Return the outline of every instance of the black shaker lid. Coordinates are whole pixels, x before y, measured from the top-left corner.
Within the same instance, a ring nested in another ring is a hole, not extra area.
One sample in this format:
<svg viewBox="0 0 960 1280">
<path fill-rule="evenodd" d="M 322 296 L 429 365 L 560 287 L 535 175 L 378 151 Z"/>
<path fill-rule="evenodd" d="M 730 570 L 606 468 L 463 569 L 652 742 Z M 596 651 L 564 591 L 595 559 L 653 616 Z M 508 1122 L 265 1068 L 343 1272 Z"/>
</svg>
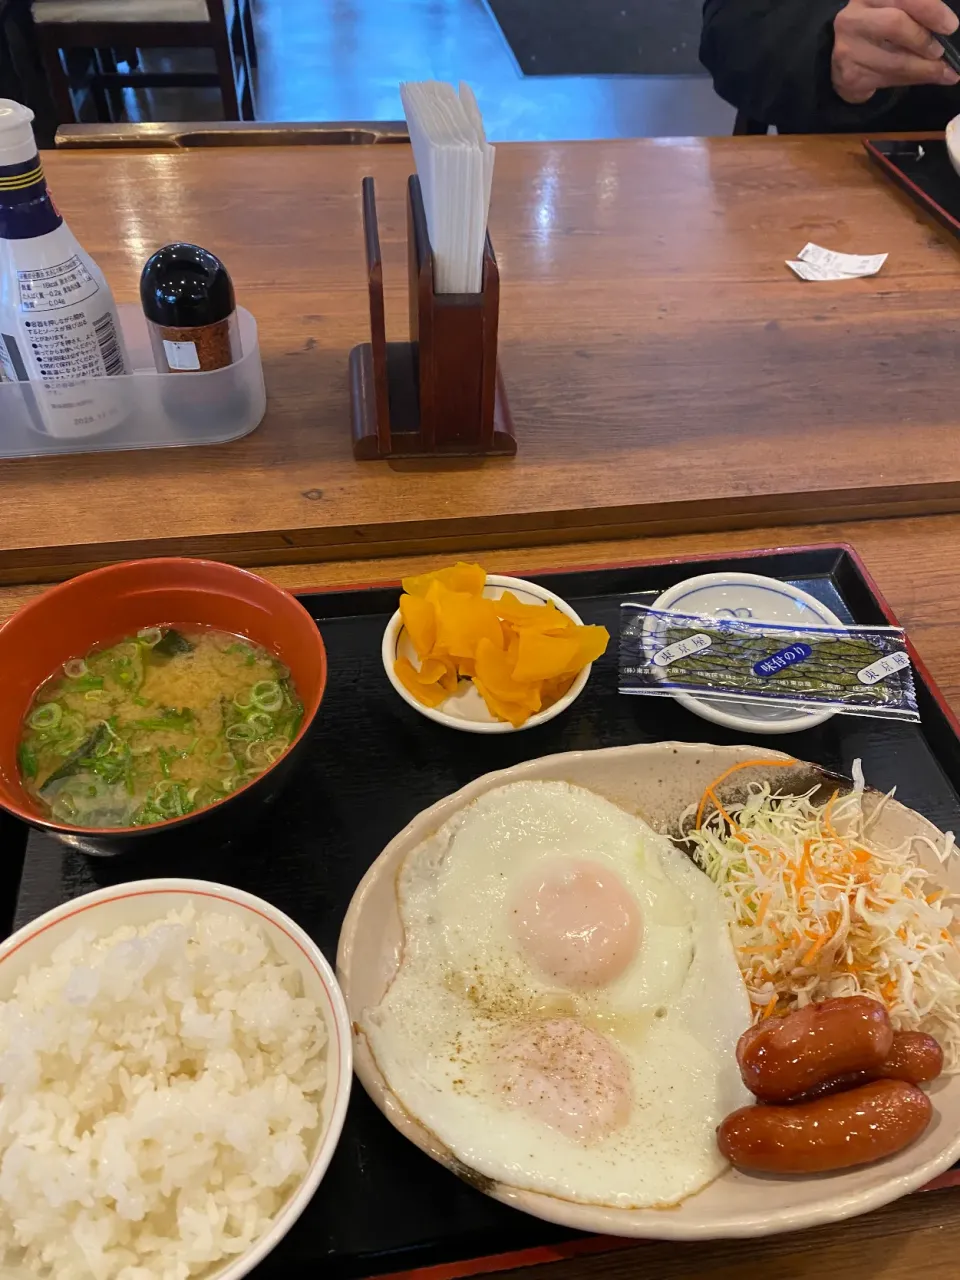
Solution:
<svg viewBox="0 0 960 1280">
<path fill-rule="evenodd" d="M 163 327 L 199 327 L 225 320 L 235 309 L 235 296 L 231 280 L 224 266 L 216 256 L 199 246 L 177 241 L 160 249 L 145 263 L 140 282 L 141 303 L 147 319 Z"/>
</svg>

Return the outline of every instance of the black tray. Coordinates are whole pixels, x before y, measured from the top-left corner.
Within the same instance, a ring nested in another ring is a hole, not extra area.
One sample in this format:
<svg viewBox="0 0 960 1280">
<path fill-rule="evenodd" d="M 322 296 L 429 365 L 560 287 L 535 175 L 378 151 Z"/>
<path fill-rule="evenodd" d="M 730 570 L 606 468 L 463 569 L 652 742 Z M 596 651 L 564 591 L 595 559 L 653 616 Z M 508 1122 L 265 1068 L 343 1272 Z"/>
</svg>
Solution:
<svg viewBox="0 0 960 1280">
<path fill-rule="evenodd" d="M 945 140 L 882 139 L 865 141 L 864 146 L 868 155 L 890 179 L 903 189 L 909 196 L 954 235 L 960 237 L 960 176 L 953 170 Z"/>
<path fill-rule="evenodd" d="M 99 887 L 145 876 L 187 875 L 230 883 L 269 899 L 307 928 L 333 962 L 341 921 L 360 878 L 390 839 L 419 811 L 483 773 L 552 752 L 672 739 L 733 743 L 743 738 L 685 712 L 671 699 L 618 696 L 615 641 L 571 710 L 547 725 L 517 734 L 482 736 L 447 730 L 419 715 L 397 696 L 384 677 L 380 655 L 382 633 L 400 595 L 396 586 L 300 595 L 322 630 L 330 660 L 329 682 L 310 756 L 274 808 L 230 847 L 212 848 L 200 859 L 134 857 L 87 859 L 32 831 L 14 911 L 17 927 L 64 900 Z M 583 1237 L 505 1207 L 461 1182 L 399 1135 L 356 1085 L 340 1146 L 317 1195 L 285 1240 L 255 1272 L 259 1280 L 359 1276 L 548 1247 L 577 1248 Z M 859 756 L 870 784 L 890 788 L 943 829 L 960 830 L 960 728 L 918 663 L 920 725 L 838 716 L 812 731 L 763 741 L 847 775 Z M 550 573 L 535 578 L 572 603 L 586 622 L 605 623 L 616 638 L 622 598 L 657 592 L 693 574 L 730 568 L 776 576 L 812 593 L 846 621 L 879 624 L 895 621 L 851 549 L 826 545 L 704 560 Z"/>
</svg>

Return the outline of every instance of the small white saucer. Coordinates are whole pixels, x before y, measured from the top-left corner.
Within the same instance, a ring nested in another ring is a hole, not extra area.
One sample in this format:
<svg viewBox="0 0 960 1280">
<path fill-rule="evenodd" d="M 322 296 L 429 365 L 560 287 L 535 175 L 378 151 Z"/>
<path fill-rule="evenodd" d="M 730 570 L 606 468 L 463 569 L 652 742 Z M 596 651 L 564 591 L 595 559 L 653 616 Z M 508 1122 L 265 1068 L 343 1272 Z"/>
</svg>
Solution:
<svg viewBox="0 0 960 1280">
<path fill-rule="evenodd" d="M 436 708 L 429 707 L 415 699 L 395 675 L 394 666 L 397 658 L 405 656 L 418 668 L 419 659 L 404 627 L 398 610 L 387 625 L 382 642 L 382 661 L 387 678 L 400 697 L 419 713 L 441 725 L 467 732 L 490 734 L 522 731 L 550 721 L 567 709 L 582 692 L 590 676 L 592 663 L 579 672 L 567 693 L 544 710 L 532 715 L 517 729 L 511 723 L 495 719 L 470 679 L 461 679 L 457 690 Z M 507 576 L 488 574 L 483 594 L 488 598 L 497 599 L 506 591 L 510 591 L 524 604 L 540 605 L 551 601 L 559 611 L 579 626 L 583 621 L 567 602 L 545 588 L 525 580 Z"/>
<path fill-rule="evenodd" d="M 838 627 L 845 625 L 834 613 L 813 596 L 787 583 L 760 575 L 730 572 L 706 574 L 680 582 L 660 595 L 652 606 L 655 610 L 733 618 L 788 625 Z M 752 733 L 780 734 L 796 732 L 820 725 L 837 713 L 830 711 L 802 711 L 782 706 L 742 701 L 704 699 L 676 692 L 675 699 L 687 709 L 713 723 Z M 651 635 L 658 625 L 656 618 L 648 617 L 644 632 Z"/>
</svg>

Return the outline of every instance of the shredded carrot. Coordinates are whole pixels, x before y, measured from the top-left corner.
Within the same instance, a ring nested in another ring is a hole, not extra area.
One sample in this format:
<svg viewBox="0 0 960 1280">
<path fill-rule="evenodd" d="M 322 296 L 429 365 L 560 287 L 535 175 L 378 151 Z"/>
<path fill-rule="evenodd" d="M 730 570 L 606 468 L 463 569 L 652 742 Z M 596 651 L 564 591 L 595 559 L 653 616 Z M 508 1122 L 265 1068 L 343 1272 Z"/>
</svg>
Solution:
<svg viewBox="0 0 960 1280">
<path fill-rule="evenodd" d="M 798 762 L 792 758 L 784 761 L 776 761 L 768 759 L 751 759 L 734 765 L 724 771 L 707 786 L 701 798 L 696 815 L 696 829 L 700 829 L 705 809 L 708 799 L 713 798 L 716 804 L 715 789 L 732 774 L 748 767 L 787 767 Z M 732 824 L 734 830 L 737 830 L 736 824 Z"/>
<path fill-rule="evenodd" d="M 893 979 L 889 979 L 881 985 L 880 990 L 884 998 L 888 1003 L 894 998 L 897 993 L 898 989 L 897 983 Z"/>
<path fill-rule="evenodd" d="M 717 810 L 723 819 L 731 829 L 735 836 L 745 842 L 749 840 L 749 837 L 743 836 L 738 825 L 726 811 L 715 792 L 710 788 L 708 791 L 709 797 L 712 799 Z"/>
<path fill-rule="evenodd" d="M 858 862 L 865 862 L 870 860 L 872 856 L 868 850 L 861 848 L 854 848 L 852 851 L 853 855 Z"/>
<path fill-rule="evenodd" d="M 778 998 L 776 993 L 770 1000 L 764 1008 L 761 1014 L 761 1019 L 765 1019 L 772 1015 L 776 1007 Z"/>
<path fill-rule="evenodd" d="M 779 950 L 774 944 L 768 944 L 766 945 L 760 945 L 751 947 L 741 948 L 738 950 L 740 955 L 768 954 Z"/>
<path fill-rule="evenodd" d="M 758 926 L 762 924 L 771 900 L 772 893 L 768 890 L 761 897 L 756 916 L 755 923 Z"/>
<path fill-rule="evenodd" d="M 813 839 L 808 839 L 804 841 L 802 854 L 797 871 L 795 879 L 795 885 L 798 892 L 804 887 L 806 879 L 806 875 L 810 862 Z"/>
<path fill-rule="evenodd" d="M 833 935 L 828 932 L 823 932 L 805 954 L 802 959 L 803 965 L 809 965 L 826 943 Z"/>
</svg>

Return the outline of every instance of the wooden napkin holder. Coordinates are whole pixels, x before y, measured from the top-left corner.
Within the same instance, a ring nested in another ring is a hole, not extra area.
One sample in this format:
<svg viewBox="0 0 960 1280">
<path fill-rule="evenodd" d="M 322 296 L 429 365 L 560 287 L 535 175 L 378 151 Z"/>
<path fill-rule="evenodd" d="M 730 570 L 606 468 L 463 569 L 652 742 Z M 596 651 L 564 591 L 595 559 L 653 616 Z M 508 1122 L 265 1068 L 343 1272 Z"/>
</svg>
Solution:
<svg viewBox="0 0 960 1280">
<path fill-rule="evenodd" d="M 363 180 L 363 212 L 372 341 L 353 348 L 349 357 L 353 451 L 357 460 L 414 457 L 513 456 L 518 448 L 497 359 L 499 300 L 499 274 L 489 235 L 485 242 L 481 294 L 443 294 L 434 291 L 434 261 L 418 177 L 409 178 L 407 210 L 410 334 L 409 342 L 386 342 L 382 261 L 373 178 Z"/>
</svg>

